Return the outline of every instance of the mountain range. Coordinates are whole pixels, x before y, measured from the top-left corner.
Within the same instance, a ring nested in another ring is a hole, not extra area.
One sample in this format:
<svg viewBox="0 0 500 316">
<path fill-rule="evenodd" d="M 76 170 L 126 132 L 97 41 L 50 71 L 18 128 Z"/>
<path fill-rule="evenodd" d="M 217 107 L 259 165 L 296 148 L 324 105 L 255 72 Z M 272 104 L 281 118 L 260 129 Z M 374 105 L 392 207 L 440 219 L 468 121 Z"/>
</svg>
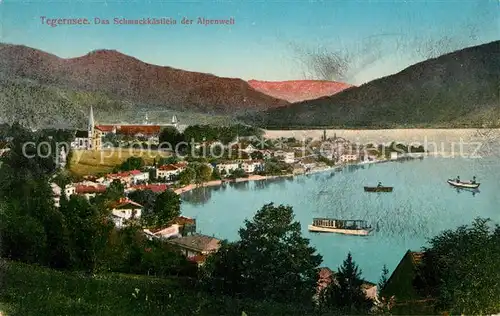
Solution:
<svg viewBox="0 0 500 316">
<path fill-rule="evenodd" d="M 309 128 L 313 127 L 360 128 L 431 127 L 475 127 L 485 125 L 500 126 L 499 86 L 500 62 L 500 40 L 490 43 L 468 48 L 415 64 L 396 74 L 375 80 L 357 87 L 348 84 L 330 81 L 303 80 L 274 82 L 217 77 L 213 75 L 148 64 L 137 59 L 113 50 L 97 50 L 81 57 L 65 59 L 39 50 L 20 45 L 0 44 L 0 121 L 18 121 L 36 128 L 85 126 L 89 108 L 92 104 L 99 122 L 139 122 L 146 112 L 152 121 L 167 122 L 174 113 L 185 123 L 220 122 L 241 121 L 266 128 Z"/>
<path fill-rule="evenodd" d="M 277 81 L 269 81 L 249 80 L 248 83 L 254 89 L 267 95 L 290 102 L 297 102 L 316 99 L 321 97 L 333 95 L 353 86 L 349 84 L 340 82 L 320 80 L 299 80 Z"/>
<path fill-rule="evenodd" d="M 375 80 L 362 85 L 344 90 L 332 96 L 324 97 L 314 100 L 295 103 L 279 108 L 266 110 L 262 112 L 241 117 L 245 122 L 269 129 L 318 128 L 414 128 L 496 127 L 500 127 L 500 40 L 489 43 L 467 48 L 418 63 L 407 68 L 396 74 Z"/>
</svg>

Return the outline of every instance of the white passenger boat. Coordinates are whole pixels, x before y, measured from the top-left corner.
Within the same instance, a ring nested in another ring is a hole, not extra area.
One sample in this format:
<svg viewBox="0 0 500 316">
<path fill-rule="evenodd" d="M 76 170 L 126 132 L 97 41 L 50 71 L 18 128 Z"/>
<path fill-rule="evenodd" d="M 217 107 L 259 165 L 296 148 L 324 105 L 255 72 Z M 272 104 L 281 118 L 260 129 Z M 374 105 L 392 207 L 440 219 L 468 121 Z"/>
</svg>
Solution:
<svg viewBox="0 0 500 316">
<path fill-rule="evenodd" d="M 368 225 L 366 221 L 360 220 L 344 220 L 324 218 L 314 218 L 312 225 L 308 226 L 309 231 L 314 232 L 322 232 L 343 234 L 350 235 L 359 235 L 364 236 L 368 235 L 373 229 Z"/>
</svg>

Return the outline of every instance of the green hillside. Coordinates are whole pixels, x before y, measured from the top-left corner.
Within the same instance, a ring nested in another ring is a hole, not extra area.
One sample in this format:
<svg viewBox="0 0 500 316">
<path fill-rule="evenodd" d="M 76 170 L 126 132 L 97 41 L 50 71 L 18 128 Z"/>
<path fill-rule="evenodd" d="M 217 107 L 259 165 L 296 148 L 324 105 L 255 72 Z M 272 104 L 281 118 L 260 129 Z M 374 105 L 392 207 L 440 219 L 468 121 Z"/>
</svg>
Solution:
<svg viewBox="0 0 500 316">
<path fill-rule="evenodd" d="M 256 315 L 308 315 L 308 311 L 302 310 L 300 306 L 286 306 L 281 304 L 238 300 L 222 297 L 214 297 L 196 290 L 190 279 L 176 278 L 158 279 L 153 277 L 118 274 L 110 274 L 98 275 L 94 278 L 73 273 L 65 273 L 20 263 L 8 261 L 0 261 L 0 312 L 8 316 L 20 315 L 18 316 L 84 315 L 119 316 L 162 315 L 240 315 L 244 312 L 249 316 Z"/>
<path fill-rule="evenodd" d="M 396 74 L 369 82 L 361 86 L 348 89 L 333 96 L 294 104 L 284 107 L 273 109 L 243 118 L 247 122 L 269 129 L 320 127 L 345 128 L 441 128 L 495 126 L 500 126 L 500 50 L 500 40 L 490 43 L 461 50 L 416 64 Z"/>
<path fill-rule="evenodd" d="M 92 104 L 97 122 L 106 123 L 117 123 L 121 122 L 136 123 L 143 122 L 146 112 L 151 121 L 165 123 L 170 122 L 172 115 L 176 115 L 182 124 L 227 124 L 235 121 L 227 116 L 208 115 L 197 113 L 188 113 L 166 109 L 161 110 L 155 105 L 137 104 L 127 101 L 113 99 L 102 93 L 78 91 L 47 85 L 43 85 L 34 81 L 25 79 L 7 79 L 0 77 L 0 122 L 20 122 L 27 126 L 38 128 L 54 127 L 63 128 L 85 128 L 88 120 L 88 112 Z"/>
</svg>

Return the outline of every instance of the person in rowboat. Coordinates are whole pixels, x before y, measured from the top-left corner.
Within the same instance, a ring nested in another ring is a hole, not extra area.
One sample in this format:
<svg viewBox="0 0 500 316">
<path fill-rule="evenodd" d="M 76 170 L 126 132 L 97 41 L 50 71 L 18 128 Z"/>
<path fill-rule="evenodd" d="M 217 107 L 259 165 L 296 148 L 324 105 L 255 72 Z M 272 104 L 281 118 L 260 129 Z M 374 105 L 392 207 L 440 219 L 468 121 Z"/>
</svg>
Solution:
<svg viewBox="0 0 500 316">
<path fill-rule="evenodd" d="M 473 176 L 473 179 L 471 180 L 471 184 L 476 184 L 476 176 Z"/>
<path fill-rule="evenodd" d="M 456 183 L 460 183 L 460 178 L 458 175 L 457 178 L 455 180 Z"/>
<path fill-rule="evenodd" d="M 382 183 L 380 181 L 377 186 L 378 188 L 382 187 Z"/>
</svg>

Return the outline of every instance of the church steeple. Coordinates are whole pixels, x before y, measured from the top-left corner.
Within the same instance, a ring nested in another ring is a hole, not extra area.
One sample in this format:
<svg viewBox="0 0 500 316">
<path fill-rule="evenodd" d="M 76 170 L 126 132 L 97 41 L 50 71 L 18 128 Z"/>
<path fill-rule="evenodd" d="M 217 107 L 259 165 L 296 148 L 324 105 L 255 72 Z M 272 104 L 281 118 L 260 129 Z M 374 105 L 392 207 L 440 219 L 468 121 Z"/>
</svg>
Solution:
<svg viewBox="0 0 500 316">
<path fill-rule="evenodd" d="M 94 127 L 95 122 L 94 121 L 93 108 L 91 104 L 90 111 L 88 126 L 88 130 L 90 134 L 91 130 L 93 133 Z"/>
</svg>

